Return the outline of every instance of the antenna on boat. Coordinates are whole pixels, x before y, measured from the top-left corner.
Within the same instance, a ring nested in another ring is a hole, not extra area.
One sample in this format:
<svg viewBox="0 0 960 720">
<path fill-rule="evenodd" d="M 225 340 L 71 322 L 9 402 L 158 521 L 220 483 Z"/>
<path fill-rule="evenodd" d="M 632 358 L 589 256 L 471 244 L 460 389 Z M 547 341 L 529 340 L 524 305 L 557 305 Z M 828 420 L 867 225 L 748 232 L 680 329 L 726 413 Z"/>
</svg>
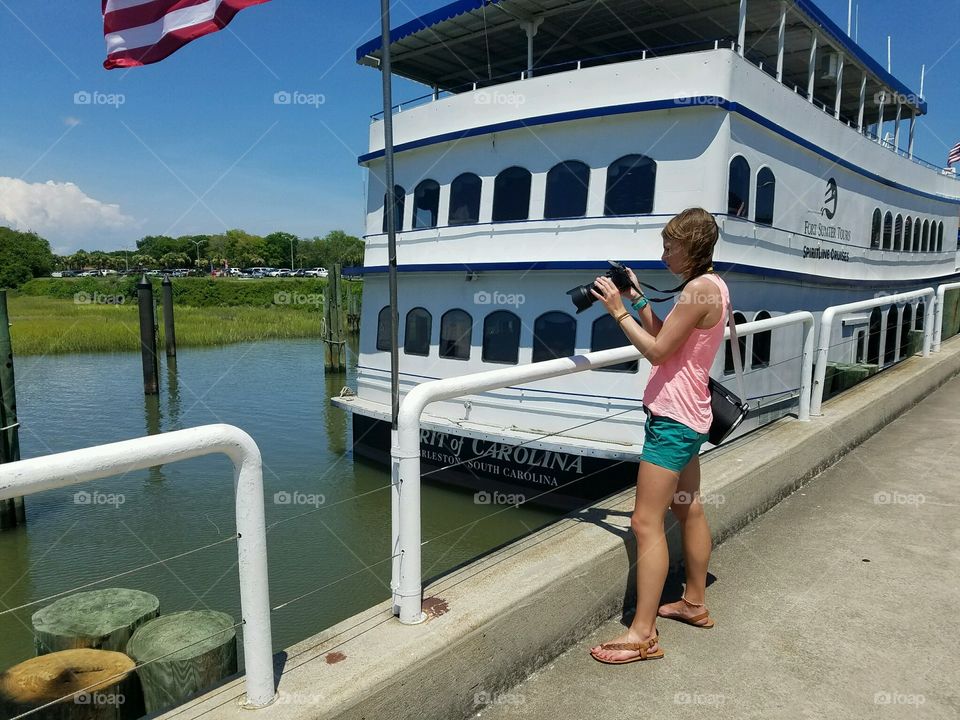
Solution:
<svg viewBox="0 0 960 720">
<path fill-rule="evenodd" d="M 396 204 L 394 175 L 392 104 L 392 76 L 390 46 L 389 0 L 381 0 L 381 37 L 382 45 L 380 69 L 382 74 L 383 100 L 384 159 L 385 163 L 386 199 L 384 206 L 388 239 L 388 265 L 391 347 L 391 426 L 394 434 L 397 430 L 399 402 L 398 361 L 398 313 L 397 290 L 396 233 Z"/>
<path fill-rule="evenodd" d="M 856 7 L 856 13 L 855 34 L 855 42 L 859 43 L 859 2 Z"/>
<path fill-rule="evenodd" d="M 847 34 L 849 38 L 851 35 L 851 24 L 852 18 L 853 0 L 848 0 L 848 7 L 847 30 Z"/>
<path fill-rule="evenodd" d="M 921 99 L 925 98 L 924 97 L 924 91 L 925 69 L 925 64 L 923 64 L 921 70 L 920 87 L 919 94 Z"/>
<path fill-rule="evenodd" d="M 887 72 L 890 73 L 892 72 L 891 65 L 891 37 L 892 36 L 888 35 L 887 42 Z"/>
</svg>

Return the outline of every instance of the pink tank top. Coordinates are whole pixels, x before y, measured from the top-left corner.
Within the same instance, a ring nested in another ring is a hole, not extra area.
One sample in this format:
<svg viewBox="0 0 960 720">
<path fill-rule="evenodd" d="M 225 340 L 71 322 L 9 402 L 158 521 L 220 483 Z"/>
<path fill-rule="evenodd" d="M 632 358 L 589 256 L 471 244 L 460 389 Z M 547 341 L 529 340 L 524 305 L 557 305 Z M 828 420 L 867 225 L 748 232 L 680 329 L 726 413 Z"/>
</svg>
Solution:
<svg viewBox="0 0 960 720">
<path fill-rule="evenodd" d="M 652 414 L 672 418 L 701 433 L 707 433 L 712 422 L 711 398 L 708 388 L 709 373 L 724 336 L 730 299 L 728 288 L 722 279 L 712 272 L 705 275 L 719 286 L 723 302 L 721 318 L 714 326 L 708 329 L 695 328 L 685 342 L 663 364 L 652 367 L 643 397 L 643 403 Z"/>
</svg>

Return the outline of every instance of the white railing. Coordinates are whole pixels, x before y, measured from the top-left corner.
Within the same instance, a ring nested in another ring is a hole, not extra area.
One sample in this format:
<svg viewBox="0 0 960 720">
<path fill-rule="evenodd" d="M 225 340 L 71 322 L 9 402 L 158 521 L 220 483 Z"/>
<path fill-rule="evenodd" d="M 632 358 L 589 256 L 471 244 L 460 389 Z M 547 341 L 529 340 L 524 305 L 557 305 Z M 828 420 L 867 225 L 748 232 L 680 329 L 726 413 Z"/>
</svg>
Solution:
<svg viewBox="0 0 960 720">
<path fill-rule="evenodd" d="M 960 282 L 941 284 L 937 289 L 936 300 L 932 347 L 933 352 L 939 352 L 941 347 L 943 314 L 943 307 L 945 300 L 945 292 L 954 289 L 960 289 Z"/>
<path fill-rule="evenodd" d="M 920 298 L 928 298 L 925 307 L 923 357 L 929 356 L 933 329 L 934 303 L 934 291 L 932 287 L 914 291 L 894 294 L 826 308 L 822 314 L 820 326 L 818 349 L 813 386 L 813 396 L 810 409 L 810 415 L 818 416 L 822 414 L 821 410 L 826 372 L 833 322 L 836 317 L 853 312 L 901 303 Z"/>
<path fill-rule="evenodd" d="M 408 392 L 401 402 L 398 418 L 398 429 L 392 433 L 391 454 L 392 494 L 392 577 L 393 608 L 403 624 L 415 624 L 423 621 L 421 563 L 421 515 L 420 426 L 422 413 L 429 403 L 506 387 L 523 382 L 529 382 L 591 370 L 644 357 L 633 345 L 530 364 L 435 380 L 419 384 Z M 798 312 L 773 318 L 737 325 L 738 334 L 744 337 L 755 333 L 801 323 L 804 328 L 803 354 L 801 363 L 800 420 L 807 420 L 810 395 L 810 378 L 812 374 L 814 317 L 810 312 Z M 729 339 L 729 327 L 724 338 Z"/>
<path fill-rule="evenodd" d="M 275 697 L 274 683 L 261 454 L 255 442 L 247 433 L 231 425 L 213 424 L 14 462 L 0 465 L 0 500 L 68 486 L 168 463 L 216 453 L 227 455 L 233 463 L 243 642 L 246 670 L 246 707 L 257 708 L 270 704 Z"/>
</svg>

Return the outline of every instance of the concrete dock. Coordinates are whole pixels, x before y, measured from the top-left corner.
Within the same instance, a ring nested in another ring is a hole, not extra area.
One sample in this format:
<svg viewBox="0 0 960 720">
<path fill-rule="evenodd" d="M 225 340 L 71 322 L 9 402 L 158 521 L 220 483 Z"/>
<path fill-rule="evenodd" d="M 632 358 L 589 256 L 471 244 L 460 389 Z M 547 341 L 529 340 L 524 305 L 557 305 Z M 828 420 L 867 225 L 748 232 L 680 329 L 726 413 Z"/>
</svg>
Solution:
<svg viewBox="0 0 960 720">
<path fill-rule="evenodd" d="M 589 647 L 620 635 L 633 612 L 604 624 L 524 682 L 511 689 L 478 698 L 488 704 L 476 717 L 492 720 L 610 717 L 711 718 L 960 718 L 960 656 L 956 612 L 960 581 L 960 379 L 955 378 L 855 449 L 808 484 L 720 545 L 713 554 L 707 602 L 717 626 L 709 631 L 662 619 L 658 623 L 665 659 L 618 666 L 603 665 L 590 658 Z"/>
</svg>

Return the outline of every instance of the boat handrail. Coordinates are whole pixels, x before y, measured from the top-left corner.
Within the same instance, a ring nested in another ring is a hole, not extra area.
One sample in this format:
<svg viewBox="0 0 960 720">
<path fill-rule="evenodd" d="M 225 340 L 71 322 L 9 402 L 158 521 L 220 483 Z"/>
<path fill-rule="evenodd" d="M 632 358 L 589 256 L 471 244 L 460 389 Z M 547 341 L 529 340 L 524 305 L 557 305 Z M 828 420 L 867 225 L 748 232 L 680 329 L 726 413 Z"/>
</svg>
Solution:
<svg viewBox="0 0 960 720">
<path fill-rule="evenodd" d="M 640 351 L 632 345 L 522 365 L 429 381 L 415 386 L 404 396 L 399 409 L 397 430 L 391 432 L 392 511 L 391 515 L 392 591 L 394 612 L 403 624 L 417 624 L 425 619 L 422 609 L 421 546 L 421 479 L 420 434 L 421 417 L 426 407 L 434 402 L 502 388 L 516 384 L 563 376 L 642 358 Z M 738 335 L 743 338 L 756 333 L 799 324 L 803 326 L 803 348 L 801 357 L 798 420 L 809 421 L 814 343 L 814 316 L 805 310 L 784 315 L 737 325 Z M 723 337 L 728 340 L 731 332 L 728 326 Z"/>
<path fill-rule="evenodd" d="M 259 708 L 270 704 L 275 697 L 261 453 L 254 440 L 243 430 L 228 424 L 212 424 L 7 463 L 0 465 L 0 500 L 24 496 L 210 454 L 226 454 L 233 463 L 242 632 L 245 663 L 246 708 Z"/>
</svg>

